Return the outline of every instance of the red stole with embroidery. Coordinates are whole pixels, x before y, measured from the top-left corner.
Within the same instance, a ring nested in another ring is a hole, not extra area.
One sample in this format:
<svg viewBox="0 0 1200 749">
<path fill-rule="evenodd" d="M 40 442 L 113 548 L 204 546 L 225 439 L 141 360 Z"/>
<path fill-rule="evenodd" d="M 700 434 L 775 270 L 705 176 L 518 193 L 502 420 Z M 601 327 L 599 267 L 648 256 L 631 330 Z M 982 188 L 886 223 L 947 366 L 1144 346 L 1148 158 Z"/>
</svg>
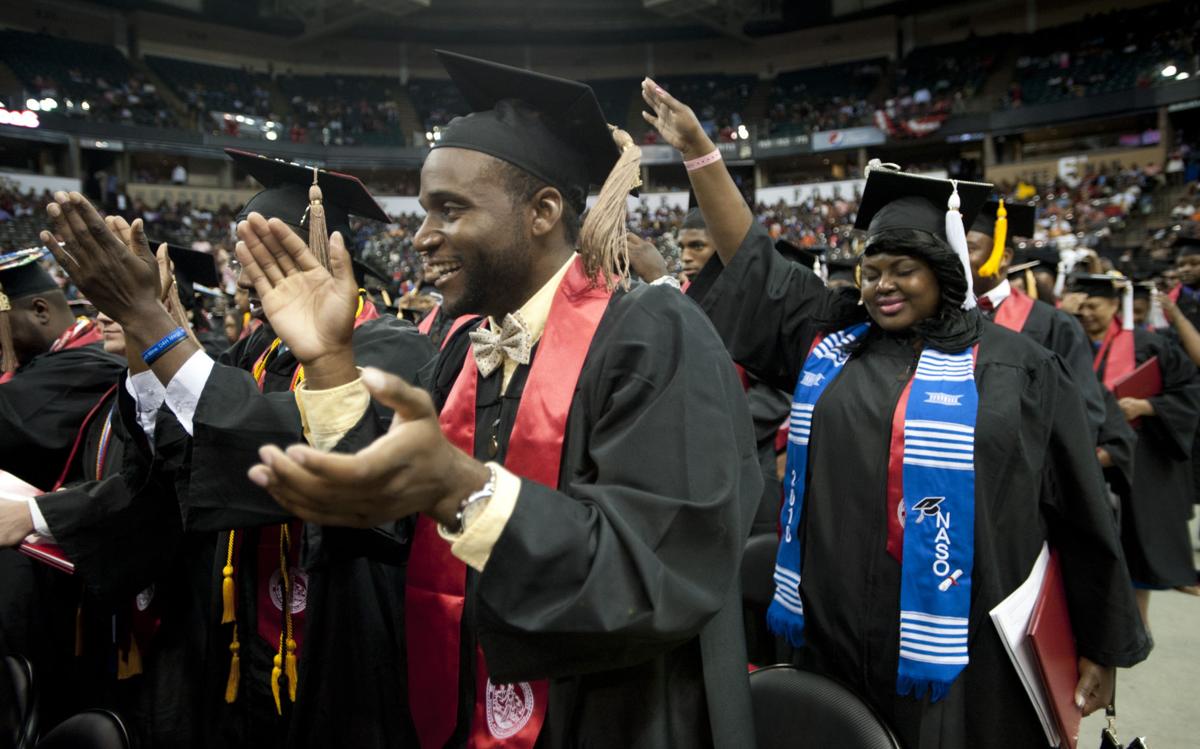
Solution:
<svg viewBox="0 0 1200 749">
<path fill-rule="evenodd" d="M 1123 330 L 1120 321 L 1114 318 L 1094 359 L 1093 368 L 1098 374 L 1103 367 L 1103 384 L 1111 391 L 1122 378 L 1134 371 L 1136 367 L 1134 332 L 1130 330 Z"/>
<path fill-rule="evenodd" d="M 1010 294 L 997 308 L 993 319 L 994 323 L 1018 333 L 1022 331 L 1035 304 L 1035 300 L 1016 288 L 1012 288 Z"/>
<path fill-rule="evenodd" d="M 588 280 L 580 258 L 575 258 L 555 293 L 545 328 L 522 396 L 503 465 L 521 478 L 557 487 L 567 418 L 584 360 L 612 293 Z M 459 698 L 460 645 L 467 573 L 465 565 L 451 554 L 450 545 L 438 536 L 435 522 L 422 515 L 418 520 L 407 576 L 406 603 L 411 708 L 422 748 L 441 749 L 455 731 Z M 496 686 L 489 680 L 482 650 L 477 648 L 476 697 L 468 746 L 472 749 L 507 747 L 533 748 L 544 721 L 549 689 L 546 681 Z M 465 452 L 474 455 L 477 371 L 473 356 L 469 351 L 439 417 L 445 437 Z"/>
</svg>

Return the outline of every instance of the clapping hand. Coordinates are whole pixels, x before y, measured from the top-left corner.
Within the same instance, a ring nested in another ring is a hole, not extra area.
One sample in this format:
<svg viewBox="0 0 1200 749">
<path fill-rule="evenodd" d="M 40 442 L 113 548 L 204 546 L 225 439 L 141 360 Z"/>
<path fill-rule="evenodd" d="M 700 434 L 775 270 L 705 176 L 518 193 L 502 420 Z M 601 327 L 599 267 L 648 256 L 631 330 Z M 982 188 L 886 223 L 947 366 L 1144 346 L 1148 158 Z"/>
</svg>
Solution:
<svg viewBox="0 0 1200 749">
<path fill-rule="evenodd" d="M 334 387 L 356 379 L 351 341 L 357 305 L 357 289 L 349 255 L 339 232 L 330 237 L 330 270 L 324 267 L 301 238 L 279 219 L 268 220 L 258 213 L 252 213 L 237 228 L 238 238 L 236 253 L 247 277 L 255 286 L 265 314 L 272 327 L 304 367 L 308 386 L 314 389 Z"/>
<path fill-rule="evenodd" d="M 129 228 L 128 242 L 117 234 L 111 222 L 106 222 L 79 192 L 64 193 L 55 193 L 55 201 L 46 207 L 54 232 L 42 231 L 40 237 L 75 284 L 95 307 L 112 319 L 126 327 L 138 318 L 158 308 L 161 294 L 158 262 L 149 251 L 142 221 L 137 218 Z"/>
<path fill-rule="evenodd" d="M 396 411 L 388 432 L 355 454 L 324 453 L 303 445 L 294 445 L 284 450 L 270 444 L 259 451 L 262 463 L 251 468 L 248 476 L 256 484 L 266 489 L 285 509 L 299 517 L 317 524 L 368 528 L 419 512 L 428 514 L 444 524 L 453 521 L 459 502 L 488 483 L 489 469 L 451 444 L 442 432 L 430 394 L 378 369 L 366 368 L 361 375 L 374 400 Z"/>
</svg>

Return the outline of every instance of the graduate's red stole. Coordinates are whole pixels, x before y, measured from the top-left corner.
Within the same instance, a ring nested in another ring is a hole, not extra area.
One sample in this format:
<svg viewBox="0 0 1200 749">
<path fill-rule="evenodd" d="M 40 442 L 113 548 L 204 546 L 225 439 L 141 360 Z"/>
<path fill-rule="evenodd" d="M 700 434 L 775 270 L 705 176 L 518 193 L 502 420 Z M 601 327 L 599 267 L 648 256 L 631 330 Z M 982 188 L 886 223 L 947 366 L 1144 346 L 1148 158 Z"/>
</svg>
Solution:
<svg viewBox="0 0 1200 749">
<path fill-rule="evenodd" d="M 1014 287 L 1007 298 L 997 307 L 993 320 L 994 323 L 1018 333 L 1022 331 L 1036 301 L 1018 289 Z"/>
<path fill-rule="evenodd" d="M 522 395 L 504 463 L 506 468 L 524 479 L 557 488 L 567 418 L 583 362 L 612 292 L 589 281 L 580 258 L 575 258 L 556 291 L 545 328 Z M 422 748 L 441 749 L 456 728 L 459 696 L 460 644 L 467 572 L 465 565 L 451 554 L 450 544 L 438 536 L 434 521 L 422 515 L 418 521 L 408 568 L 406 594 L 408 661 L 411 709 Z M 547 681 L 496 686 L 489 681 L 482 649 L 477 649 L 476 696 L 468 748 L 533 747 L 544 722 L 548 693 Z M 474 455 L 477 369 L 470 351 L 441 411 L 440 424 L 448 440 L 468 454 Z"/>
<path fill-rule="evenodd" d="M 1119 320 L 1114 317 L 1094 359 L 1093 368 L 1098 373 L 1104 368 L 1103 384 L 1111 391 L 1122 378 L 1134 371 L 1136 367 L 1134 332 L 1130 330 L 1124 330 Z"/>
</svg>

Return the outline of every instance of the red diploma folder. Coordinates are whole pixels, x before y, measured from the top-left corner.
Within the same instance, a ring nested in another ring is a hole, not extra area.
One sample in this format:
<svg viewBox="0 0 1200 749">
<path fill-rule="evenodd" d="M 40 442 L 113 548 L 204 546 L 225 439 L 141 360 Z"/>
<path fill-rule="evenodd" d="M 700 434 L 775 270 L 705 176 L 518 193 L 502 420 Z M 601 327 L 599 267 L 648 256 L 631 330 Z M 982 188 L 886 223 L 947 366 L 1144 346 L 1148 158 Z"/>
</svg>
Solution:
<svg viewBox="0 0 1200 749">
<path fill-rule="evenodd" d="M 1127 397 L 1141 399 L 1147 399 L 1161 394 L 1163 389 L 1162 376 L 1158 360 L 1156 356 L 1149 359 L 1123 378 L 1116 382 L 1113 388 L 1113 393 L 1117 400 Z M 1136 429 L 1140 424 L 1140 418 L 1129 423 Z"/>
<path fill-rule="evenodd" d="M 31 535 L 17 547 L 19 552 L 69 574 L 74 574 L 74 565 L 59 546 L 36 535 Z M 12 474 L 4 471 L 0 471 L 0 500 L 23 501 L 27 498 L 40 496 L 43 492 Z"/>
<path fill-rule="evenodd" d="M 1033 648 L 1047 698 L 1050 703 L 1063 747 L 1070 749 L 1076 748 L 1082 713 L 1075 703 L 1075 692 L 1079 678 L 1076 645 L 1068 612 L 1060 565 L 1057 553 L 1053 551 L 1027 633 Z"/>
</svg>

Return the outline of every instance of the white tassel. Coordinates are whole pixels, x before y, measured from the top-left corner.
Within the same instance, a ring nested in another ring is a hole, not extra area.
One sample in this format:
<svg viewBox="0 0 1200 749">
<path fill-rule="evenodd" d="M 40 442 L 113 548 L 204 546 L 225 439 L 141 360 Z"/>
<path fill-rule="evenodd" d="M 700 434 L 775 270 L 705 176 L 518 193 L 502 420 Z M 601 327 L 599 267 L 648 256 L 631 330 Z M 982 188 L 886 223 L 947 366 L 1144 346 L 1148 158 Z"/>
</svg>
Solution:
<svg viewBox="0 0 1200 749">
<path fill-rule="evenodd" d="M 946 213 L 945 224 L 947 240 L 962 264 L 967 286 L 966 296 L 961 306 L 965 311 L 976 307 L 976 300 L 973 287 L 973 278 L 966 238 L 966 232 L 962 217 L 959 210 L 961 204 L 956 181 L 950 180 L 953 190 L 948 202 L 948 209 Z"/>
<path fill-rule="evenodd" d="M 825 282 L 828 280 L 828 273 L 825 265 L 818 257 L 815 262 L 814 271 L 818 278 Z"/>
<path fill-rule="evenodd" d="M 1155 330 L 1169 327 L 1169 323 L 1167 320 L 1161 303 L 1160 294 L 1156 286 L 1151 289 L 1151 305 L 1147 320 L 1148 325 Z"/>
<path fill-rule="evenodd" d="M 1067 277 L 1067 271 L 1068 265 L 1066 260 L 1060 259 L 1058 264 L 1054 288 L 1054 293 L 1056 298 L 1061 299 L 1064 291 Z"/>
<path fill-rule="evenodd" d="M 1132 331 L 1134 327 L 1133 302 L 1134 290 L 1134 283 L 1130 280 L 1126 280 L 1123 294 L 1122 307 L 1122 329 L 1128 331 Z"/>
</svg>

